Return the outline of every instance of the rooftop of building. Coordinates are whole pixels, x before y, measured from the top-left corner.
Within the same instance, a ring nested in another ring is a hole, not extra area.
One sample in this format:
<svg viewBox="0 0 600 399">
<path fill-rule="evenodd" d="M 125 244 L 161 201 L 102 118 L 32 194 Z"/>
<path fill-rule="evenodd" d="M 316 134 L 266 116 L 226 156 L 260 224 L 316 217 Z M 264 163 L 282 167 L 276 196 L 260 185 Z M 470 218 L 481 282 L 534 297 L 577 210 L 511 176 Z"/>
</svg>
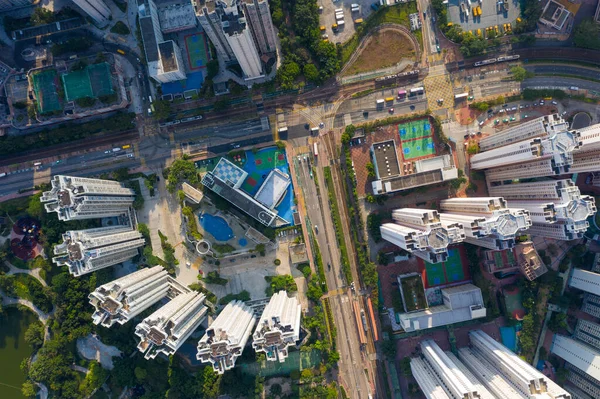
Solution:
<svg viewBox="0 0 600 399">
<path fill-rule="evenodd" d="M 162 32 L 170 32 L 188 28 L 192 26 L 196 25 L 196 17 L 194 11 L 194 7 L 190 1 L 170 1 L 166 2 L 162 1 L 158 4 L 158 13 Z"/>
<path fill-rule="evenodd" d="M 397 148 L 394 140 L 388 140 L 372 144 L 372 151 L 375 161 L 376 172 L 379 179 L 385 180 L 400 175 L 400 168 L 398 163 Z"/>
<path fill-rule="evenodd" d="M 151 16 L 139 18 L 140 28 L 147 62 L 155 62 L 159 60 L 159 55 L 158 46 L 155 35 L 154 29 L 154 25 Z"/>
<path fill-rule="evenodd" d="M 170 40 L 165 42 L 159 43 L 158 45 L 163 72 L 169 72 L 178 70 L 177 59 L 175 52 L 175 45 L 174 41 Z"/>
</svg>

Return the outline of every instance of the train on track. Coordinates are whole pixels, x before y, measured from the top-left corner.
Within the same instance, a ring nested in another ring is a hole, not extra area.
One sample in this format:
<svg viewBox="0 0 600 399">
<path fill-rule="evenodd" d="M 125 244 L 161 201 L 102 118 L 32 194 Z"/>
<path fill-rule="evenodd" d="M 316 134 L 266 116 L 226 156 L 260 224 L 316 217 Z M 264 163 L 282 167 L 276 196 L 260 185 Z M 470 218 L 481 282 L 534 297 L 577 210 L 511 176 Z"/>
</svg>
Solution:
<svg viewBox="0 0 600 399">
<path fill-rule="evenodd" d="M 414 70 L 410 71 L 397 74 L 380 77 L 375 79 L 375 82 L 382 82 L 394 79 L 407 77 L 411 77 L 419 74 L 419 70 Z"/>
<path fill-rule="evenodd" d="M 511 55 L 509 56 L 502 56 L 497 58 L 493 58 L 485 60 L 475 62 L 473 65 L 476 67 L 488 65 L 503 62 L 517 60 L 520 58 L 520 55 Z"/>
</svg>

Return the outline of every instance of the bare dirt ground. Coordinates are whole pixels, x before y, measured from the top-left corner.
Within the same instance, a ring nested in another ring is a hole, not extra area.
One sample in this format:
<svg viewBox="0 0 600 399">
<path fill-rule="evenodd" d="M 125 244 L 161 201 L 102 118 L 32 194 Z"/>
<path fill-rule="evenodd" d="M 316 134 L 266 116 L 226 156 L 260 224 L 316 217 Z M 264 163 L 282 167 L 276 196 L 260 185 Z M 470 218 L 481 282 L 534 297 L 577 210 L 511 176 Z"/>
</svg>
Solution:
<svg viewBox="0 0 600 399">
<path fill-rule="evenodd" d="M 96 336 L 90 334 L 84 338 L 78 338 L 76 346 L 80 355 L 87 359 L 99 361 L 104 368 L 110 370 L 114 367 L 111 357 L 120 356 L 121 352 L 116 347 L 103 344 Z"/>
<path fill-rule="evenodd" d="M 394 66 L 404 59 L 415 60 L 415 49 L 411 41 L 405 36 L 397 31 L 391 30 L 387 30 L 372 36 L 359 57 L 346 71 L 345 75 L 352 75 L 365 72 Z"/>
</svg>

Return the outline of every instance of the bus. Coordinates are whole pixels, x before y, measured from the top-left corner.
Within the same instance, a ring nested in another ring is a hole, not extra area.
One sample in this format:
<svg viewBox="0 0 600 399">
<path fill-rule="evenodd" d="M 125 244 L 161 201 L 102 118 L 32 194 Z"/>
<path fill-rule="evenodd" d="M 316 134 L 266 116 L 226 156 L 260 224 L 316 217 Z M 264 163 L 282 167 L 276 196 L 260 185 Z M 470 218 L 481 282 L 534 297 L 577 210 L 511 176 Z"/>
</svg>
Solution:
<svg viewBox="0 0 600 399">
<path fill-rule="evenodd" d="M 463 92 L 465 93 L 457 94 L 455 96 L 455 100 L 458 101 L 462 101 L 468 98 L 468 94 L 467 92 Z"/>
<path fill-rule="evenodd" d="M 318 144 L 316 141 L 314 144 L 314 156 L 317 157 L 318 155 Z"/>
<path fill-rule="evenodd" d="M 128 145 L 124 145 L 123 144 L 122 149 L 127 149 L 131 148 L 131 145 L 127 144 Z"/>
<path fill-rule="evenodd" d="M 423 94 L 424 90 L 424 88 L 422 87 L 418 87 L 410 89 L 410 94 L 413 95 L 419 94 Z"/>
<path fill-rule="evenodd" d="M 407 93 L 406 90 L 399 90 L 397 95 L 398 99 L 403 99 L 405 98 Z"/>
<path fill-rule="evenodd" d="M 122 55 L 125 55 L 126 54 L 124 50 L 120 49 L 117 49 L 117 52 Z"/>
<path fill-rule="evenodd" d="M 384 106 L 385 102 L 385 100 L 383 99 L 378 99 L 377 101 L 376 99 L 376 104 L 377 108 L 382 108 Z"/>
<path fill-rule="evenodd" d="M 149 94 L 148 98 L 150 103 L 154 102 L 153 101 L 151 96 Z"/>
<path fill-rule="evenodd" d="M 386 99 L 385 97 L 385 102 L 388 103 L 392 102 L 394 101 L 394 97 L 387 97 Z"/>
</svg>

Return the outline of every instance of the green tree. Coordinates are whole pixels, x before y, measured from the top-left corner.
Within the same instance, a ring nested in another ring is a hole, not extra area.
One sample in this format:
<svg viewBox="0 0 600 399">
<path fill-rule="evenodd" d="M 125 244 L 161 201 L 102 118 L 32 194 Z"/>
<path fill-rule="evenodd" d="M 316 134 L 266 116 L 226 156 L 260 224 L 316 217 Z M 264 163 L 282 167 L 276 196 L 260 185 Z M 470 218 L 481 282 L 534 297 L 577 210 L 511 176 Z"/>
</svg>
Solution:
<svg viewBox="0 0 600 399">
<path fill-rule="evenodd" d="M 557 332 L 561 329 L 563 329 L 567 328 L 567 318 L 566 314 L 557 312 L 553 312 L 551 317 L 548 323 L 548 327 L 551 331 L 556 333 Z"/>
<path fill-rule="evenodd" d="M 36 391 L 35 386 L 32 381 L 28 380 L 22 384 L 21 390 L 21 394 L 25 397 L 30 398 L 36 397 Z"/>
<path fill-rule="evenodd" d="M 376 176 L 374 164 L 372 162 L 368 162 L 366 165 L 367 175 L 369 178 L 373 178 Z"/>
<path fill-rule="evenodd" d="M 172 111 L 170 102 L 166 100 L 157 100 L 153 102 L 154 107 L 154 111 L 153 116 L 155 119 L 160 120 L 168 118 Z"/>
<path fill-rule="evenodd" d="M 409 356 L 405 357 L 401 360 L 400 365 L 401 371 L 404 376 L 412 376 L 412 371 L 410 367 L 411 360 Z"/>
<path fill-rule="evenodd" d="M 95 390 L 99 388 L 104 383 L 108 376 L 109 372 L 103 369 L 97 361 L 92 361 L 89 367 L 89 371 L 84 379 L 80 385 L 79 390 L 81 394 L 87 397 Z"/>
<path fill-rule="evenodd" d="M 266 296 L 271 296 L 275 293 L 281 291 L 279 290 L 284 290 L 288 292 L 293 292 L 297 291 L 297 287 L 296 283 L 291 275 L 279 275 L 277 276 L 266 276 L 265 279 L 269 284 L 265 291 Z"/>
<path fill-rule="evenodd" d="M 520 82 L 526 79 L 526 78 L 530 78 L 533 77 L 533 73 L 528 71 L 524 68 L 520 66 L 515 66 L 510 69 L 513 76 L 514 80 Z"/>
<path fill-rule="evenodd" d="M 55 20 L 53 12 L 47 9 L 40 7 L 36 7 L 33 12 L 30 20 L 32 25 L 37 26 L 51 23 Z"/>
<path fill-rule="evenodd" d="M 35 349 L 36 349 L 42 346 L 44 342 L 44 328 L 42 324 L 38 322 L 35 322 L 30 325 L 26 331 L 24 337 L 25 341 Z"/>
<path fill-rule="evenodd" d="M 600 31 L 598 25 L 591 19 L 585 19 L 574 29 L 573 36 L 573 42 L 576 47 L 595 49 L 597 50 L 600 49 L 600 37 L 599 35 Z"/>
<path fill-rule="evenodd" d="M 218 60 L 214 59 L 214 60 L 209 61 L 206 66 L 207 76 L 206 80 L 211 80 L 215 77 L 216 77 L 219 71 L 219 65 Z"/>
<path fill-rule="evenodd" d="M 219 396 L 220 392 L 220 383 L 221 377 L 214 371 L 212 367 L 208 366 L 202 369 L 199 373 L 198 378 L 198 384 L 203 398 L 208 399 L 215 399 Z"/>
<path fill-rule="evenodd" d="M 290 61 L 286 61 L 280 67 L 277 72 L 276 77 L 278 83 L 280 84 L 281 88 L 285 90 L 294 88 L 294 83 L 300 73 L 300 66 L 296 62 Z"/>
<path fill-rule="evenodd" d="M 148 374 L 146 369 L 139 367 L 135 367 L 134 372 L 135 377 L 138 382 L 143 383 L 147 377 Z"/>
<path fill-rule="evenodd" d="M 167 189 L 170 193 L 174 193 L 177 188 L 178 184 L 186 181 L 192 185 L 198 185 L 199 181 L 197 172 L 194 163 L 191 161 L 180 158 L 175 161 L 167 170 L 168 171 L 167 176 Z"/>
<path fill-rule="evenodd" d="M 282 391 L 282 388 L 280 384 L 276 383 L 275 383 L 271 385 L 270 390 L 271 395 L 277 396 L 281 395 Z"/>
<path fill-rule="evenodd" d="M 320 81 L 320 77 L 319 72 L 317 68 L 314 64 L 310 63 L 304 65 L 303 72 L 304 75 L 307 80 L 312 82 L 319 83 Z"/>
</svg>

